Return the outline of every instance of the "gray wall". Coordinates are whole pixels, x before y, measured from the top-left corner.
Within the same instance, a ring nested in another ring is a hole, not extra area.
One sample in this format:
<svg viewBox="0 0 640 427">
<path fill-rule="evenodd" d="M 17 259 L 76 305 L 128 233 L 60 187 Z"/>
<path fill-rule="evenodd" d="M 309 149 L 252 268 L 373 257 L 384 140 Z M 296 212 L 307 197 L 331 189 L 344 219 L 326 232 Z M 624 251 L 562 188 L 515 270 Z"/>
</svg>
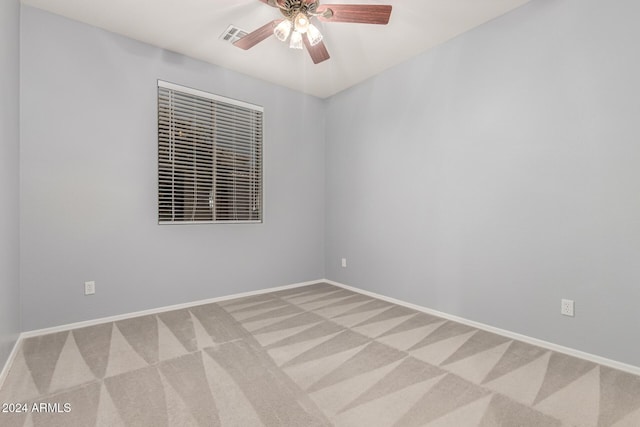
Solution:
<svg viewBox="0 0 640 427">
<path fill-rule="evenodd" d="M 17 0 L 0 1 L 0 95 L 0 157 L 0 371 L 6 360 L 20 331 L 19 255 L 19 87 L 19 26 L 20 6 Z"/>
<path fill-rule="evenodd" d="M 613 3 L 596 0 L 536 1 L 332 98 L 327 109 L 326 272 L 330 279 L 484 323 L 640 366 L 638 338 L 640 287 L 640 58 L 638 51 L 640 3 L 634 0 L 621 0 Z M 576 318 L 560 316 L 560 298 L 576 300 Z M 339 266 L 341 256 L 349 261 L 346 269 Z"/>
<path fill-rule="evenodd" d="M 23 329 L 27 330 L 315 279 L 324 277 L 324 201 L 322 196 L 324 189 L 324 101 L 313 98 L 119 36 L 29 7 L 22 7 L 22 72 L 21 91 L 22 113 L 22 237 Z M 157 225 L 157 192 L 156 78 L 261 105 L 265 107 L 264 170 L 265 206 L 263 225 Z M 97 294 L 86 298 L 83 293 L 83 282 L 96 280 Z M 293 112 L 298 120 L 289 120 Z"/>
</svg>

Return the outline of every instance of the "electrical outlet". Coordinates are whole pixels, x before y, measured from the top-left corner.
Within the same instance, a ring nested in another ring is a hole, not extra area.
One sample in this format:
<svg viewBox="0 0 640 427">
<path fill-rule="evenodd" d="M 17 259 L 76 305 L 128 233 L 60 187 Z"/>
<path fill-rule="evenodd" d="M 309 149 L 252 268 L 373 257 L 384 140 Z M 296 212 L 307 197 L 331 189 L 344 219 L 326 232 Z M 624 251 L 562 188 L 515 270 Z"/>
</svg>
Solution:
<svg viewBox="0 0 640 427">
<path fill-rule="evenodd" d="M 344 268 L 348 267 L 347 266 L 347 262 L 346 258 L 342 258 L 341 262 L 341 266 Z"/>
<path fill-rule="evenodd" d="M 84 283 L 85 295 L 91 295 L 95 294 L 95 281 L 88 281 Z"/>
<path fill-rule="evenodd" d="M 570 316 L 573 317 L 574 315 L 574 300 L 562 299 L 561 302 L 561 314 L 566 316 Z"/>
</svg>

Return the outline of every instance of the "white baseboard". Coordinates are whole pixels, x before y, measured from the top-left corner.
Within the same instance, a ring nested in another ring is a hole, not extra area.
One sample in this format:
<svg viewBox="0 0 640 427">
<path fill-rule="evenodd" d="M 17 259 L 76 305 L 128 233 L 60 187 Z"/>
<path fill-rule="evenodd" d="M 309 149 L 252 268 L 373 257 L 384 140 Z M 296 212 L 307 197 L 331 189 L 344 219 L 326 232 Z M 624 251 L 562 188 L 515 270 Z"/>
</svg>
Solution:
<svg viewBox="0 0 640 427">
<path fill-rule="evenodd" d="M 358 293 L 439 317 L 460 323 L 527 343 L 571 356 L 586 360 L 615 369 L 636 375 L 640 375 L 640 367 L 627 364 L 549 342 L 452 315 L 386 296 L 357 288 L 327 279 L 320 279 L 311 281 L 264 289 L 186 303 L 112 316 L 25 332 L 20 334 L 8 359 L 0 374 L 0 389 L 4 381 L 22 342 L 26 338 L 59 332 L 147 315 L 154 314 L 206 304 L 219 302 L 311 285 L 319 283 L 327 283 Z"/>
<path fill-rule="evenodd" d="M 17 354 L 19 348 L 20 348 L 23 337 L 21 333 L 17 339 L 10 353 L 8 358 L 0 372 L 0 388 L 1 390 L 8 375 L 9 370 L 13 363 Z"/>
<path fill-rule="evenodd" d="M 257 295 L 311 285 L 326 282 L 322 279 L 316 280 L 252 291 L 196 301 L 129 313 L 67 324 L 41 329 L 22 332 L 19 336 L 9 356 L 0 373 L 0 387 L 1 389 L 23 340 L 28 338 L 80 328 L 142 316 L 176 310 L 201 305 Z"/>
<path fill-rule="evenodd" d="M 20 336 L 26 338 L 70 330 L 80 328 L 142 316 L 187 308 L 195 306 L 225 301 L 240 298 L 263 294 L 277 291 L 290 289 L 326 282 L 322 279 L 310 281 L 258 290 L 224 296 L 168 306 L 111 316 L 52 327 L 24 332 Z"/>
<path fill-rule="evenodd" d="M 590 361 L 608 367 L 640 376 L 640 367 L 635 366 L 588 353 L 542 340 L 477 322 L 424 307 L 386 296 L 357 288 L 333 281 L 324 279 L 324 282 L 358 293 L 399 305 L 449 320 L 497 334 L 520 341 L 540 347 L 560 353 Z"/>
</svg>

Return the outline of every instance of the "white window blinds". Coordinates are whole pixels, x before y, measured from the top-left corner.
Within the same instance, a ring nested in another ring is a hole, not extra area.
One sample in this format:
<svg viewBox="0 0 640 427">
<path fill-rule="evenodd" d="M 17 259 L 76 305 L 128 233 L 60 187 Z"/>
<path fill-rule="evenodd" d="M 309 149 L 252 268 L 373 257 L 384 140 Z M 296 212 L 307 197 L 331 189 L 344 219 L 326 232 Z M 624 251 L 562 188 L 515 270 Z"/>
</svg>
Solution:
<svg viewBox="0 0 640 427">
<path fill-rule="evenodd" d="M 160 81 L 158 81 L 158 165 L 159 181 L 158 210 L 160 223 L 209 222 L 262 222 L 262 124 L 263 108 L 257 106 Z"/>
</svg>

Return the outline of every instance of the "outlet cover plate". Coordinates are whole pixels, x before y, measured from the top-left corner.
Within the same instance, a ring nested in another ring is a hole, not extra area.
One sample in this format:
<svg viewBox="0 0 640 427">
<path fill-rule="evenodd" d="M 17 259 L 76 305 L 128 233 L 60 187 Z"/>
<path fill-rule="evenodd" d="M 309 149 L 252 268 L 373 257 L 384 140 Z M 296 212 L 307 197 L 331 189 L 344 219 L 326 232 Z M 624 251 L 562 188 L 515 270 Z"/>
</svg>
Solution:
<svg viewBox="0 0 640 427">
<path fill-rule="evenodd" d="M 562 299 L 561 302 L 561 314 L 567 316 L 574 317 L 574 300 Z"/>
<path fill-rule="evenodd" d="M 84 283 L 85 295 L 91 295 L 95 294 L 95 281 L 88 281 Z"/>
</svg>

